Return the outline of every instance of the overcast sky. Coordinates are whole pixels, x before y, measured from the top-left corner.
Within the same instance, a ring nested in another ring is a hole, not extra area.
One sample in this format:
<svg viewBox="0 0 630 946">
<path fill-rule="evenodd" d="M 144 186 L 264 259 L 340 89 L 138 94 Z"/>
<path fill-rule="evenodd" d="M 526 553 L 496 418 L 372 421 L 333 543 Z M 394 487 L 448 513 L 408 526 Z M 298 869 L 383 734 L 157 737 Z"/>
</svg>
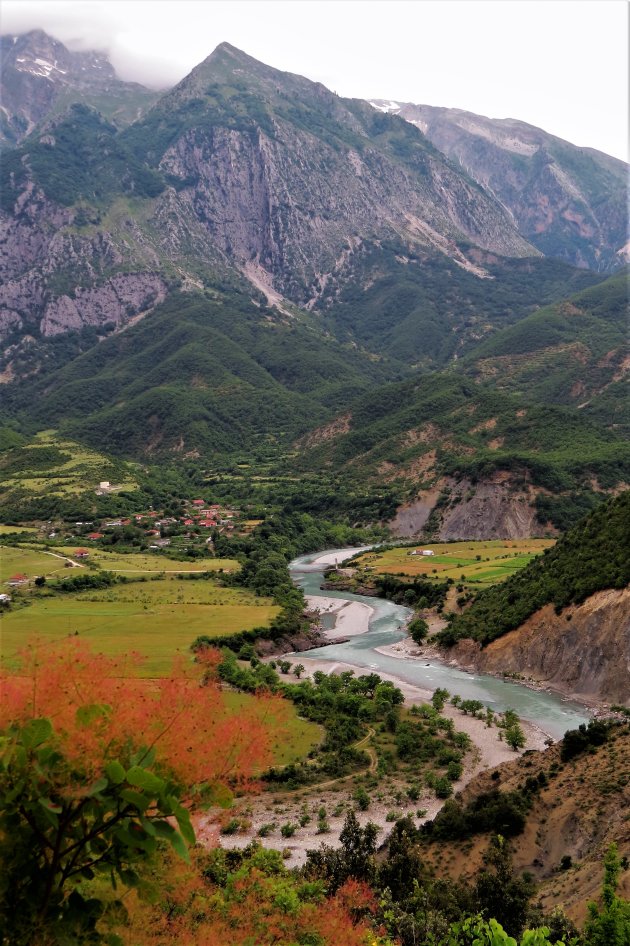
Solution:
<svg viewBox="0 0 630 946">
<path fill-rule="evenodd" d="M 627 5 L 625 0 L 375 0 L 115 0 L 1 0 L 1 32 L 17 34 L 39 26 L 74 49 L 96 48 L 106 50 L 120 77 L 166 88 L 180 79 L 225 40 L 267 64 L 318 80 L 343 96 L 392 99 L 439 106 L 458 107 L 495 118 L 519 118 L 581 146 L 590 146 L 627 160 Z"/>
</svg>

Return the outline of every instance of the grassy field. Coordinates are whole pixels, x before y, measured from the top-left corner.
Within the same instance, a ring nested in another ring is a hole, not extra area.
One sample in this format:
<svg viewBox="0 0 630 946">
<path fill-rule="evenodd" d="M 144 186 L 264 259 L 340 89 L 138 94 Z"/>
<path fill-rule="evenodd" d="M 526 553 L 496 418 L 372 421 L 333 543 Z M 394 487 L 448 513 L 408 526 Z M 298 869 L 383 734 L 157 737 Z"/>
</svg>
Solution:
<svg viewBox="0 0 630 946">
<path fill-rule="evenodd" d="M 163 556 L 150 553 L 125 554 L 106 551 L 93 546 L 89 541 L 83 542 L 78 540 L 74 545 L 55 547 L 55 551 L 65 556 L 72 557 L 77 548 L 87 548 L 90 554 L 86 562 L 95 562 L 104 569 L 118 573 L 139 574 L 148 573 L 153 574 L 163 572 L 196 572 L 217 571 L 232 572 L 237 571 L 240 567 L 239 563 L 233 559 L 174 560 Z"/>
<path fill-rule="evenodd" d="M 289 714 L 286 729 L 272 732 L 272 741 L 273 761 L 275 765 L 286 765 L 304 758 L 308 755 L 309 751 L 322 741 L 324 734 L 323 728 L 317 724 L 304 719 L 299 718 L 293 705 L 289 704 Z M 237 709 L 253 698 L 249 694 L 229 691 L 225 695 L 226 701 L 230 707 Z"/>
<path fill-rule="evenodd" d="M 448 543 L 433 543 L 420 545 L 416 548 L 434 551 L 432 556 L 410 555 L 414 548 L 396 548 L 381 552 L 371 550 L 358 558 L 358 566 L 370 573 L 389 574 L 408 577 L 423 577 L 442 581 L 450 577 L 458 583 L 469 584 L 474 587 L 491 585 L 501 581 L 523 567 L 546 548 L 555 544 L 553 539 L 517 539 L 511 540 L 467 541 Z"/>
<path fill-rule="evenodd" d="M 20 525 L 12 526 L 0 524 L 0 536 L 8 534 L 25 533 L 33 533 L 37 532 L 37 529 L 33 527 L 28 527 Z"/>
<path fill-rule="evenodd" d="M 4 583 L 14 574 L 21 573 L 32 579 L 39 575 L 43 575 L 47 577 L 61 577 L 65 570 L 65 560 L 57 556 L 38 549 L 30 549 L 14 547 L 0 547 L 0 583 Z"/>
<path fill-rule="evenodd" d="M 190 644 L 199 635 L 217 636 L 265 625 L 280 611 L 269 599 L 258 598 L 244 589 L 223 588 L 211 581 L 189 581 L 165 578 L 155 581 L 135 582 L 73 596 L 45 596 L 34 598 L 29 607 L 15 608 L 3 617 L 2 656 L 10 665 L 12 656 L 34 636 L 50 642 L 77 633 L 98 651 L 110 655 L 136 652 L 146 658 L 139 673 L 148 677 L 166 674 L 175 655 L 190 657 Z"/>
</svg>

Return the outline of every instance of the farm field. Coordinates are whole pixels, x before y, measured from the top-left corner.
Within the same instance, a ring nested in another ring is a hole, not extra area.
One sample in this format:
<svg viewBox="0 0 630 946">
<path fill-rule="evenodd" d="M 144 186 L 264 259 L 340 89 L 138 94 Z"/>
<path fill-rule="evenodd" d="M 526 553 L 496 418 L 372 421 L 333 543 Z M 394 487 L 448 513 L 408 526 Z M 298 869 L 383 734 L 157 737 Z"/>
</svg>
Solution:
<svg viewBox="0 0 630 946">
<path fill-rule="evenodd" d="M 165 578 L 155 581 L 133 582 L 71 596 L 52 595 L 35 598 L 30 606 L 12 610 L 3 617 L 2 657 L 11 667 L 11 658 L 34 636 L 49 642 L 77 633 L 97 651 L 111 656 L 135 652 L 145 658 L 138 674 L 149 677 L 167 674 L 175 655 L 190 659 L 190 645 L 198 635 L 219 636 L 265 625 L 280 611 L 269 599 L 260 598 L 243 589 L 223 588 L 211 581 L 189 581 Z"/>
<path fill-rule="evenodd" d="M 371 551 L 356 558 L 355 564 L 369 573 L 388 574 L 409 578 L 421 577 L 443 581 L 448 578 L 472 587 L 489 586 L 503 580 L 526 565 L 535 557 L 554 544 L 554 539 L 517 539 L 509 540 L 468 541 L 445 543 L 431 543 L 410 547 L 389 549 L 383 552 Z M 410 555 L 415 548 L 433 551 L 432 556 Z"/>
<path fill-rule="evenodd" d="M 0 536 L 9 534 L 28 533 L 34 533 L 38 531 L 36 528 L 19 525 L 8 525 L 0 524 Z"/>
<path fill-rule="evenodd" d="M 83 542 L 78 539 L 74 545 L 55 547 L 54 551 L 58 553 L 72 558 L 77 548 L 87 548 L 90 554 L 87 563 L 94 562 L 106 570 L 118 573 L 139 574 L 147 573 L 154 574 L 164 572 L 182 572 L 197 573 L 213 571 L 235 572 L 241 567 L 235 559 L 225 559 L 175 560 L 159 555 L 148 553 L 127 554 L 105 551 L 96 547 L 92 549 L 90 541 Z"/>
<path fill-rule="evenodd" d="M 65 559 L 38 549 L 5 546 L 0 548 L 0 583 L 4 583 L 13 575 L 19 573 L 25 574 L 31 580 L 40 574 L 49 577 L 64 577 Z M 6 587 L 1 590 L 6 591 Z"/>
</svg>

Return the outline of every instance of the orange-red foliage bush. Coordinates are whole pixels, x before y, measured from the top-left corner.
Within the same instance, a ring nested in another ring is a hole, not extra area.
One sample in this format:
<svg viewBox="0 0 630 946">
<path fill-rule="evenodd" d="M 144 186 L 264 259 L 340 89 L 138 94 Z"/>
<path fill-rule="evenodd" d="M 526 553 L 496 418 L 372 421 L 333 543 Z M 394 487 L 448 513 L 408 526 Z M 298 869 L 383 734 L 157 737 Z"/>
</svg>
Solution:
<svg viewBox="0 0 630 946">
<path fill-rule="evenodd" d="M 31 718 L 49 717 L 66 758 L 85 772 L 86 777 L 98 777 L 105 762 L 132 746 L 155 747 L 157 762 L 187 787 L 202 783 L 248 783 L 270 760 L 271 733 L 286 719 L 287 705 L 281 698 L 267 695 L 254 697 L 236 711 L 229 709 L 215 672 L 219 657 L 217 651 L 205 650 L 197 664 L 176 663 L 170 676 L 149 681 L 135 676 L 140 658 L 112 658 L 94 653 L 80 640 L 71 637 L 53 645 L 33 644 L 22 652 L 19 672 L 1 675 L 0 729 L 12 722 L 24 722 Z M 107 708 L 105 712 L 90 712 L 89 707 Z"/>
<path fill-rule="evenodd" d="M 348 880 L 333 898 L 325 898 L 320 888 L 304 892 L 301 881 L 292 877 L 282 868 L 255 866 L 257 857 L 230 876 L 224 886 L 220 887 L 202 878 L 203 855 L 198 855 L 197 863 L 187 865 L 172 859 L 162 875 L 166 881 L 161 884 L 159 904 L 138 901 L 129 905 L 131 923 L 126 930 L 119 930 L 127 946 L 232 946 L 288 946 L 305 940 L 323 946 L 365 946 L 376 942 L 377 935 L 370 921 L 377 909 L 376 897 L 364 882 Z"/>
</svg>

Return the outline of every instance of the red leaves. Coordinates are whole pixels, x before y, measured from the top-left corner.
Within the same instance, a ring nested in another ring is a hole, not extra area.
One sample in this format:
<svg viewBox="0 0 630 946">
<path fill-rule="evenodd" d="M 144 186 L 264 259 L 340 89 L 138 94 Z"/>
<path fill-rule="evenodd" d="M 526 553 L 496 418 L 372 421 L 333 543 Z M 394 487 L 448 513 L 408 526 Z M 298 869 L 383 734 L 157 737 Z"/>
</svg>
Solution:
<svg viewBox="0 0 630 946">
<path fill-rule="evenodd" d="M 227 704 L 216 677 L 217 654 L 207 650 L 199 664 L 177 664 L 169 677 L 153 680 L 136 678 L 139 662 L 137 656 L 115 659 L 92 653 L 82 641 L 70 637 L 55 645 L 33 645 L 21 654 L 20 676 L 4 676 L 0 728 L 13 721 L 22 722 L 34 717 L 47 717 L 51 720 L 65 757 L 83 770 L 86 778 L 97 778 L 110 758 L 129 757 L 132 748 L 154 747 L 158 764 L 172 773 L 183 784 L 189 787 L 202 782 L 247 784 L 270 760 L 269 724 L 279 725 L 287 708 L 282 699 L 272 697 L 251 698 L 235 712 Z"/>
</svg>

